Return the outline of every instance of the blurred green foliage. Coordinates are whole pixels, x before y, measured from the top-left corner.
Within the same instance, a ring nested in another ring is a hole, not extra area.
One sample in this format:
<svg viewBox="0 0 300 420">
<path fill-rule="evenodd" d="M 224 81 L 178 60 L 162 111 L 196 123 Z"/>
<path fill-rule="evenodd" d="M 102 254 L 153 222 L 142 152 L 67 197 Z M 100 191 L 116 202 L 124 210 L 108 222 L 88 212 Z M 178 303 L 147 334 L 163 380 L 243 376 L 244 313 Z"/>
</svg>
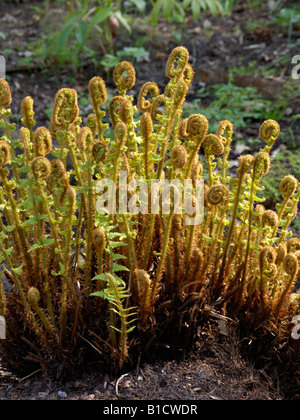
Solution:
<svg viewBox="0 0 300 420">
<path fill-rule="evenodd" d="M 198 90 L 196 99 L 186 105 L 184 109 L 184 116 L 193 113 L 205 113 L 210 123 L 210 132 L 215 133 L 217 130 L 219 120 L 235 120 L 235 128 L 237 131 L 246 127 L 250 119 L 260 121 L 266 119 L 271 119 L 280 120 L 286 107 L 286 102 L 284 98 L 275 102 L 263 98 L 256 88 L 250 86 L 246 87 L 239 87 L 231 81 L 226 84 L 217 84 L 204 87 Z M 208 105 L 204 106 L 204 99 L 209 96 L 213 98 Z"/>
<path fill-rule="evenodd" d="M 217 13 L 226 14 L 232 10 L 232 1 L 208 0 L 149 0 L 153 7 L 150 14 L 152 24 L 155 26 L 160 18 L 163 17 L 168 19 L 171 17 L 179 22 L 183 22 L 185 17 L 186 13 L 191 13 L 196 20 L 200 15 L 203 12 L 209 11 L 212 15 L 216 15 Z"/>
<path fill-rule="evenodd" d="M 128 55 L 131 58 L 147 58 L 148 53 L 143 49 L 144 38 L 139 45 L 132 45 L 135 43 L 132 36 L 132 22 L 137 17 L 141 18 L 144 23 L 155 27 L 161 18 L 176 22 L 183 23 L 187 15 L 191 14 L 196 20 L 201 13 L 207 11 L 214 15 L 218 13 L 224 15 L 230 13 L 233 1 L 207 0 L 152 0 L 148 1 L 142 0 L 130 0 L 126 1 L 116 0 L 56 0 L 56 2 L 45 1 L 42 7 L 32 5 L 33 10 L 37 13 L 45 16 L 52 8 L 59 7 L 64 9 L 66 14 L 64 21 L 58 30 L 46 31 L 37 39 L 33 39 L 28 46 L 29 50 L 35 54 L 26 61 L 34 60 L 42 67 L 56 67 L 70 65 L 75 72 L 81 67 L 86 59 L 92 60 L 96 68 L 99 63 L 99 53 L 103 56 L 100 65 L 111 69 L 119 62 L 119 58 L 126 56 L 126 49 L 131 48 Z M 125 28 L 128 36 L 128 42 L 123 50 L 121 46 L 115 47 L 121 27 Z M 175 32 L 174 37 L 179 34 Z"/>
</svg>

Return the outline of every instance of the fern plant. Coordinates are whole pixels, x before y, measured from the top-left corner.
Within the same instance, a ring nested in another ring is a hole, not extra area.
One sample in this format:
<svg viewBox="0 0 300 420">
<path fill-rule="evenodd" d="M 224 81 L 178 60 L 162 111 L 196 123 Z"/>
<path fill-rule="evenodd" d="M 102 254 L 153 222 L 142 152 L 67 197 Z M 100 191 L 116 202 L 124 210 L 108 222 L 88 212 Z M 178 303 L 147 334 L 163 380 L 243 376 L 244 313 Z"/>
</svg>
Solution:
<svg viewBox="0 0 300 420">
<path fill-rule="evenodd" d="M 150 16 L 151 16 L 152 25 L 156 25 L 160 16 L 165 16 L 163 17 L 168 18 L 172 15 L 179 16 L 184 16 L 186 10 L 190 10 L 196 20 L 202 12 L 210 11 L 214 16 L 218 13 L 224 14 L 230 12 L 231 8 L 230 4 L 227 3 L 223 4 L 218 0 L 182 0 L 184 1 L 176 0 L 151 0 L 152 8 Z"/>
<path fill-rule="evenodd" d="M 0 313 L 6 318 L 7 339 L 0 342 L 3 359 L 15 369 L 27 370 L 37 363 L 45 370 L 60 375 L 96 359 L 102 368 L 120 369 L 141 356 L 155 355 L 161 341 L 172 349 L 183 348 L 190 349 L 198 339 L 199 329 L 216 316 L 226 316 L 228 327 L 237 328 L 242 337 L 256 337 L 247 349 L 274 356 L 280 354 L 281 359 L 294 348 L 291 372 L 296 372 L 299 366 L 298 342 L 291 338 L 294 317 L 299 314 L 300 300 L 295 285 L 299 274 L 300 240 L 292 235 L 289 227 L 296 215 L 300 194 L 299 181 L 292 175 L 286 175 L 279 184 L 281 199 L 275 211 L 264 207 L 262 180 L 270 170 L 270 152 L 280 132 L 279 124 L 272 120 L 263 121 L 259 133 L 263 148 L 255 155 L 240 156 L 236 177 L 231 177 L 228 170 L 231 144 L 233 139 L 233 124 L 227 120 L 220 121 L 216 133 L 210 133 L 206 116 L 196 113 L 182 119 L 182 109 L 193 75 L 188 52 L 183 46 L 172 51 L 165 69 L 169 82 L 162 94 L 156 82 L 147 82 L 141 89 L 137 102 L 127 93 L 135 85 L 135 70 L 129 62 L 120 62 L 113 73 L 118 94 L 109 101 L 109 115 L 114 135 L 112 141 L 106 134 L 110 129 L 104 121 L 107 92 L 103 78 L 96 76 L 90 80 L 88 88 L 94 112 L 89 115 L 84 126 L 79 115 L 76 90 L 64 87 L 56 94 L 49 127 L 35 127 L 33 98 L 25 97 L 21 105 L 23 125 L 17 134 L 15 125 L 9 123 L 11 96 L 8 82 L 0 79 L 0 125 L 3 131 L 0 143 L 0 236 L 2 273 L 11 285 L 10 291 L 0 288 Z M 190 194 L 179 210 L 177 198 L 184 183 L 190 186 Z M 203 199 L 202 222 L 192 223 Z M 198 194 L 198 184 L 204 180 L 204 194 Z M 171 186 L 168 200 L 164 195 L 165 184 Z M 200 149 L 203 145 L 205 164 L 200 162 Z M 72 158 L 72 168 L 67 168 L 67 156 Z M 52 147 L 54 137 L 59 147 Z"/>
<path fill-rule="evenodd" d="M 135 327 L 135 325 L 131 326 L 131 324 L 137 319 L 130 319 L 135 313 L 133 312 L 134 308 L 133 307 L 127 308 L 124 307 L 124 300 L 130 297 L 129 291 L 125 289 L 125 284 L 118 282 L 114 276 L 109 273 L 106 273 L 95 277 L 95 279 L 106 280 L 107 282 L 107 287 L 103 290 L 92 293 L 93 296 L 98 296 L 108 300 L 110 304 L 111 318 L 110 326 L 111 328 L 112 341 L 115 349 L 119 348 L 118 360 L 121 367 L 123 363 L 127 359 L 128 345 L 127 343 L 128 335 Z M 120 337 L 118 342 L 115 332 L 118 332 Z M 118 326 L 118 319 L 120 322 L 120 326 Z"/>
</svg>

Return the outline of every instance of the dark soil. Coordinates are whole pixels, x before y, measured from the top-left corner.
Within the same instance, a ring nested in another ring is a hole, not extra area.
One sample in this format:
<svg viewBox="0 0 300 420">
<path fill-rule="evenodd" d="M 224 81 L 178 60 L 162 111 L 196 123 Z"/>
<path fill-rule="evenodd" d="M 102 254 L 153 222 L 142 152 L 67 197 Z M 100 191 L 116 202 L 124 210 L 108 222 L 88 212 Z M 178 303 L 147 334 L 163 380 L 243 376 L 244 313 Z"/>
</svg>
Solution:
<svg viewBox="0 0 300 420">
<path fill-rule="evenodd" d="M 72 377 L 64 383 L 58 382 L 39 371 L 34 371 L 29 376 L 19 377 L 0 366 L 0 399 L 47 400 L 54 399 L 87 400 L 222 400 L 279 400 L 287 398 L 277 384 L 277 377 L 265 369 L 258 370 L 238 353 L 238 340 L 224 337 L 220 340 L 211 337 L 193 353 L 180 361 L 171 360 L 142 365 L 117 377 L 103 375 L 97 371 Z M 265 77 L 262 71 L 237 75 L 233 82 L 241 86 L 255 86 L 264 97 L 275 101 L 282 94 L 283 86 L 290 85 L 292 92 L 281 125 L 283 130 L 291 124 L 291 116 L 300 113 L 299 86 L 291 77 L 291 58 L 299 52 L 299 44 L 296 40 L 300 38 L 299 28 L 295 27 L 289 44 L 286 28 L 268 24 L 269 12 L 262 7 L 258 10 L 247 10 L 240 7 L 229 18 L 213 17 L 205 14 L 197 20 L 187 19 L 181 44 L 187 47 L 191 54 L 191 62 L 195 70 L 195 77 L 187 100 L 192 100 L 200 86 L 228 82 L 228 68 L 246 66 L 255 59 L 261 71 L 272 63 L 274 71 L 273 76 Z M 28 53 L 27 39 L 39 36 L 41 30 L 40 19 L 33 19 L 32 5 L 41 6 L 41 2 L 6 2 L 0 6 L 0 31 L 5 34 L 6 40 L 0 39 L 0 52 L 6 50 L 7 69 L 13 98 L 12 109 L 17 122 L 20 116 L 20 101 L 26 96 L 33 96 L 37 125 L 48 125 L 48 118 L 44 110 L 50 106 L 57 90 L 66 85 L 87 94 L 88 81 L 96 74 L 93 65 L 87 62 L 74 78 L 70 78 L 70 69 L 57 71 L 53 68 L 41 70 L 37 63 L 33 61 L 26 66 L 18 61 Z M 172 49 L 177 45 L 171 33 L 177 26 L 161 20 L 145 47 L 150 53 L 150 62 L 135 63 L 138 83 L 132 93 L 135 97 L 144 82 L 152 80 L 164 88 L 166 81 L 163 75 L 167 58 Z M 245 139 L 257 132 L 261 122 L 250 120 L 248 126 L 241 132 Z M 134 33 L 135 38 L 150 30 L 137 21 Z M 118 45 L 130 45 L 133 41 L 128 36 L 116 40 Z M 294 134 L 299 138 L 300 120 L 293 125 Z M 115 89 L 108 76 L 108 88 L 113 94 Z M 249 22 L 257 22 L 255 30 L 249 29 Z M 285 55 L 290 56 L 288 62 L 277 59 Z M 299 393 L 292 398 L 300 398 L 300 381 Z M 99 50 L 99 61 L 104 54 Z"/>
<path fill-rule="evenodd" d="M 11 400 L 57 400 L 61 399 L 76 400 L 206 400 L 282 400 L 286 398 L 277 388 L 277 383 L 263 369 L 258 370 L 240 356 L 237 344 L 230 339 L 224 338 L 218 343 L 211 338 L 199 348 L 199 349 L 180 361 L 171 360 L 145 364 L 118 376 L 102 375 L 96 368 L 93 373 L 77 375 L 62 383 L 54 380 L 48 376 L 44 376 L 40 371 L 34 371 L 26 377 L 18 377 L 5 370 L 0 370 L 0 399 Z"/>
</svg>

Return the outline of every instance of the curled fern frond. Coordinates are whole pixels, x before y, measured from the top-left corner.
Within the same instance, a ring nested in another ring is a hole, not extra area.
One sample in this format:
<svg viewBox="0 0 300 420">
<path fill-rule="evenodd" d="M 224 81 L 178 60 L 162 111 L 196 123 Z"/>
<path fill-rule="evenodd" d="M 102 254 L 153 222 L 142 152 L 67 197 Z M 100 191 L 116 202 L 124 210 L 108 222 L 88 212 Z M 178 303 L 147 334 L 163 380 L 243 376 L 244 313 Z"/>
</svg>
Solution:
<svg viewBox="0 0 300 420">
<path fill-rule="evenodd" d="M 8 143 L 4 140 L 0 140 L 0 164 L 1 166 L 5 165 L 9 163 L 11 154 L 10 151 L 10 147 Z"/>
<path fill-rule="evenodd" d="M 34 116 L 33 103 L 34 103 L 33 99 L 29 96 L 28 96 L 23 99 L 21 106 L 21 112 L 23 116 L 22 122 L 30 131 L 35 125 L 36 121 L 34 120 Z"/>
<path fill-rule="evenodd" d="M 91 97 L 94 108 L 95 109 L 96 109 L 101 105 L 105 103 L 107 99 L 107 92 L 104 80 L 100 77 L 98 76 L 94 76 L 89 82 L 89 89 L 90 97 Z"/>
<path fill-rule="evenodd" d="M 38 178 L 44 179 L 48 178 L 51 173 L 51 165 L 50 161 L 46 158 L 41 156 L 37 156 L 39 157 L 34 158 L 32 162 L 31 161 L 31 166 L 33 173 L 37 179 Z"/>
<path fill-rule="evenodd" d="M 158 96 L 159 96 L 160 92 L 158 85 L 154 82 L 146 82 L 142 87 L 139 94 L 138 101 L 137 105 L 139 110 L 142 112 L 150 111 L 151 106 L 154 99 Z M 151 99 L 146 99 L 146 97 L 149 93 L 151 95 Z"/>
<path fill-rule="evenodd" d="M 12 99 L 10 88 L 8 83 L 5 79 L 1 78 L 0 81 L 0 106 L 4 108 L 5 108 L 11 105 Z"/>
<path fill-rule="evenodd" d="M 228 188 L 222 184 L 215 184 L 208 190 L 207 195 L 207 199 L 210 204 L 214 206 L 220 205 L 221 204 L 226 207 L 227 207 L 228 203 L 229 203 L 230 195 Z"/>
<path fill-rule="evenodd" d="M 120 95 L 123 96 L 125 95 L 127 90 L 131 89 L 135 84 L 136 78 L 135 70 L 131 63 L 130 63 L 126 61 L 121 61 L 115 68 L 113 75 L 114 81 L 116 85 Z"/>
<path fill-rule="evenodd" d="M 184 146 L 182 145 L 176 145 L 172 150 L 171 155 L 171 159 L 174 166 L 174 168 L 181 169 L 184 167 L 187 161 L 187 152 Z"/>
<path fill-rule="evenodd" d="M 166 76 L 170 78 L 171 79 L 175 77 L 178 78 L 184 71 L 188 63 L 189 58 L 189 54 L 188 50 L 184 47 L 179 47 L 175 48 L 170 55 L 167 63 L 166 70 Z"/>
<path fill-rule="evenodd" d="M 276 121 L 272 120 L 265 120 L 260 127 L 259 131 L 259 135 L 262 140 L 266 142 L 266 151 L 268 151 L 269 152 L 279 135 L 280 131 L 280 127 L 278 123 Z"/>
<path fill-rule="evenodd" d="M 297 188 L 298 183 L 296 178 L 295 177 L 291 175 L 288 175 L 284 177 L 280 183 L 279 188 L 282 195 L 286 200 L 287 196 L 289 198 L 291 198 L 295 192 Z"/>
<path fill-rule="evenodd" d="M 77 93 L 74 89 L 66 88 L 62 88 L 56 93 L 51 119 L 52 127 L 55 128 L 55 127 L 64 128 L 69 124 L 74 122 L 78 116 L 79 112 L 77 98 Z"/>
<path fill-rule="evenodd" d="M 51 135 L 49 131 L 46 127 L 39 127 L 36 131 L 34 135 L 33 142 L 35 156 L 45 156 L 51 152 L 52 148 L 52 139 Z"/>
</svg>

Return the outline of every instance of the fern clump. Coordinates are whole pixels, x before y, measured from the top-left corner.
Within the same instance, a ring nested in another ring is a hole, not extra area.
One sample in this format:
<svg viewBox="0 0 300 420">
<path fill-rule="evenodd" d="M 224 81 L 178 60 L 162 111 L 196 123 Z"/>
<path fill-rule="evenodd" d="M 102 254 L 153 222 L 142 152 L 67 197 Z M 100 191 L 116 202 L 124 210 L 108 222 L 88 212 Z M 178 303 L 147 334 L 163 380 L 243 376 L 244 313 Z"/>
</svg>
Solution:
<svg viewBox="0 0 300 420">
<path fill-rule="evenodd" d="M 185 47 L 178 47 L 171 52 L 165 73 L 170 80 L 162 94 L 156 82 L 148 82 L 142 88 L 136 105 L 128 92 L 135 84 L 135 70 L 129 62 L 120 62 L 113 73 L 118 94 L 109 101 L 109 116 L 114 132 L 113 141 L 106 136 L 108 125 L 103 106 L 107 100 L 106 86 L 101 77 L 92 78 L 88 87 L 94 111 L 83 124 L 78 107 L 76 90 L 64 87 L 57 93 L 49 126 L 35 128 L 33 98 L 25 97 L 21 105 L 22 125 L 17 136 L 15 125 L 9 122 L 11 97 L 9 86 L 5 79 L 0 79 L 0 125 L 3 133 L 0 142 L 0 253 L 2 272 L 12 287 L 8 290 L 0 289 L 0 314 L 6 318 L 7 338 L 0 343 L 4 359 L 13 367 L 24 370 L 36 362 L 46 370 L 63 375 L 66 370 L 83 366 L 92 356 L 104 367 L 119 369 L 143 355 L 155 354 L 158 343 L 168 344 L 174 351 L 179 347 L 189 349 L 196 342 L 197 332 L 209 318 L 220 316 L 239 329 L 241 336 L 255 338 L 267 352 L 270 336 L 275 344 L 289 343 L 289 349 L 297 349 L 297 340 L 292 339 L 293 319 L 300 311 L 300 298 L 294 289 L 299 274 L 300 240 L 292 237 L 289 227 L 296 215 L 300 192 L 299 180 L 288 174 L 279 185 L 282 198 L 275 211 L 264 209 L 261 182 L 270 170 L 270 152 L 281 130 L 274 120 L 263 121 L 259 133 L 263 146 L 256 156 L 246 155 L 240 157 L 236 177 L 229 173 L 229 157 L 234 125 L 226 120 L 220 122 L 216 133 L 209 133 L 209 123 L 204 115 L 196 114 L 182 120 L 182 107 L 194 74 Z M 178 207 L 179 185 L 189 185 L 190 198 Z M 164 182 L 172 184 L 168 201 L 164 200 Z M 158 185 L 155 212 L 150 205 L 154 201 L 153 183 Z M 72 168 L 67 167 L 67 156 L 72 158 Z M 199 196 L 198 187 L 203 180 L 203 191 Z M 293 362 L 299 367 L 299 352 Z M 199 159 L 203 149 L 206 160 Z M 201 217 L 194 222 L 198 210 Z"/>
</svg>

